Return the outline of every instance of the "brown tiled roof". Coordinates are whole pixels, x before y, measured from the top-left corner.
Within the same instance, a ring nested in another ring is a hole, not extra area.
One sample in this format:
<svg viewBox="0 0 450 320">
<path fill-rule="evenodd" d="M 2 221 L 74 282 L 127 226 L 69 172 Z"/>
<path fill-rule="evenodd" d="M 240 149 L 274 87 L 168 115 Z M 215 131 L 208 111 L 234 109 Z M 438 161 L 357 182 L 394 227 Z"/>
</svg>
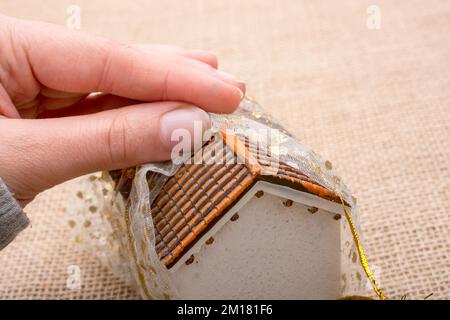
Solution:
<svg viewBox="0 0 450 320">
<path fill-rule="evenodd" d="M 273 158 L 267 155 L 247 140 L 242 140 L 236 136 L 226 136 L 221 134 L 215 136 L 200 150 L 192 156 L 190 160 L 181 166 L 173 176 L 169 178 L 151 206 L 156 238 L 156 250 L 162 262 L 169 268 L 175 264 L 231 207 L 258 181 L 266 181 L 276 184 L 285 185 L 297 190 L 317 195 L 325 199 L 338 202 L 339 198 L 331 191 L 320 185 L 298 170 L 284 163 L 279 163 L 274 167 Z M 129 184 L 130 172 L 127 179 L 122 177 L 119 187 L 126 197 Z"/>
</svg>

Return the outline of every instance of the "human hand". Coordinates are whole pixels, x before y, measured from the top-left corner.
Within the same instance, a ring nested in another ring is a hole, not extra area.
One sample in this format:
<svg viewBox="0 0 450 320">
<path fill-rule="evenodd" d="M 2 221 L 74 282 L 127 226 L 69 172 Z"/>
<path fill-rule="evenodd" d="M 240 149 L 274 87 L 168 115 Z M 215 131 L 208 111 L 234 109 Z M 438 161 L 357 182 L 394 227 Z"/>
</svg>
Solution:
<svg viewBox="0 0 450 320">
<path fill-rule="evenodd" d="M 183 128 L 193 132 L 193 121 L 201 121 L 204 132 L 211 125 L 206 111 L 217 112 L 232 112 L 239 104 L 246 86 L 231 76 L 217 70 L 217 58 L 213 54 L 202 51 L 192 51 L 166 46 L 138 46 L 126 45 L 48 24 L 20 20 L 0 15 L 0 176 L 23 206 L 32 200 L 37 193 L 69 179 L 98 170 L 109 170 L 169 159 L 172 145 L 171 134 L 176 128 Z M 92 92 L 102 92 L 93 97 Z"/>
</svg>

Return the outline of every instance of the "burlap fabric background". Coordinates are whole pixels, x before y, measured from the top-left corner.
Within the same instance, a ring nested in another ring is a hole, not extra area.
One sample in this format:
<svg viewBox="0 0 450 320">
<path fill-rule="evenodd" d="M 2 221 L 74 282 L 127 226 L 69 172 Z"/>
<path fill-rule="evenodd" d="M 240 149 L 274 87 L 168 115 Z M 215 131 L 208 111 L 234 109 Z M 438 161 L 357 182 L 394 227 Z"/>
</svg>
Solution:
<svg viewBox="0 0 450 320">
<path fill-rule="evenodd" d="M 143 43 L 169 43 L 192 48 L 203 48 L 215 51 L 219 55 L 221 67 L 247 81 L 249 94 L 253 96 L 302 140 L 325 158 L 331 160 L 358 199 L 369 261 L 382 271 L 381 285 L 391 297 L 397 298 L 404 294 L 419 299 L 433 292 L 433 298 L 450 298 L 450 1 L 413 0 L 395 1 L 259 1 L 156 1 L 82 0 L 60 1 L 0 0 L 0 11 L 10 15 L 65 24 L 69 4 L 78 4 L 82 11 L 81 29 L 126 42 Z M 55 188 L 38 197 L 26 210 L 34 223 L 18 239 L 0 254 L 0 297 L 52 299 L 75 298 L 127 299 L 139 297 L 69 239 L 62 211 L 67 194 L 73 190 L 73 182 Z M 80 265 L 83 288 L 74 291 L 66 288 L 68 265 Z M 367 6 L 377 4 L 381 11 L 381 30 L 371 30 L 366 26 Z"/>
</svg>

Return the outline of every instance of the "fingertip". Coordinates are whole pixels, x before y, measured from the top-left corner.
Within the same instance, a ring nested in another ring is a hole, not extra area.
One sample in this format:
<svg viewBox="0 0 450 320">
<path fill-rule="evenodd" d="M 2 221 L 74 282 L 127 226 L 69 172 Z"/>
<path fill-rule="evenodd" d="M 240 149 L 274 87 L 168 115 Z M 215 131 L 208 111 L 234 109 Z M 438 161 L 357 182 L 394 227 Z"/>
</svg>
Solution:
<svg viewBox="0 0 450 320">
<path fill-rule="evenodd" d="M 208 51 L 200 50 L 190 50 L 189 53 L 190 57 L 205 63 L 216 69 L 218 68 L 218 58 L 216 54 L 212 52 Z"/>
<path fill-rule="evenodd" d="M 244 98 L 245 96 L 245 84 L 242 88 L 236 87 L 235 86 L 237 94 L 235 92 L 234 97 L 234 102 L 231 106 L 231 108 L 229 111 L 229 113 L 231 113 L 235 111 L 237 109 Z"/>
<path fill-rule="evenodd" d="M 217 70 L 215 73 L 216 76 L 227 83 L 232 85 L 238 88 L 245 94 L 246 90 L 246 83 L 243 81 L 238 79 L 233 75 L 226 72 L 222 70 Z"/>
<path fill-rule="evenodd" d="M 209 111 L 217 113 L 232 113 L 237 109 L 245 95 L 243 91 L 238 87 L 228 84 L 224 84 L 224 89 L 221 94 L 216 97 L 218 97 L 214 104 L 209 107 L 208 110 Z"/>
<path fill-rule="evenodd" d="M 242 100 L 243 99 L 244 99 L 246 92 L 246 83 L 242 81 L 237 81 L 237 86 L 236 84 L 237 88 L 240 90 L 241 98 L 241 102 Z"/>
</svg>

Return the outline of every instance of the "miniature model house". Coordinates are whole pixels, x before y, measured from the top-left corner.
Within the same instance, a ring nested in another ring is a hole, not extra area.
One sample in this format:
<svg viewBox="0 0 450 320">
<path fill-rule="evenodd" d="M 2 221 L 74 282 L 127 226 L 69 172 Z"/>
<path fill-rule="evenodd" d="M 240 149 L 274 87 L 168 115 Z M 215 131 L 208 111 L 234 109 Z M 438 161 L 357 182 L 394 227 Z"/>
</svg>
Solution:
<svg viewBox="0 0 450 320">
<path fill-rule="evenodd" d="M 168 272 L 180 298 L 191 299 L 335 299 L 341 295 L 341 228 L 345 220 L 341 219 L 342 205 L 338 196 L 300 171 L 280 161 L 274 171 L 271 157 L 258 152 L 257 147 L 244 140 L 218 133 L 191 158 L 201 159 L 200 164 L 188 160 L 166 181 L 150 206 L 154 229 L 156 253 Z M 131 184 L 122 178 L 117 188 L 127 197 Z"/>
</svg>

